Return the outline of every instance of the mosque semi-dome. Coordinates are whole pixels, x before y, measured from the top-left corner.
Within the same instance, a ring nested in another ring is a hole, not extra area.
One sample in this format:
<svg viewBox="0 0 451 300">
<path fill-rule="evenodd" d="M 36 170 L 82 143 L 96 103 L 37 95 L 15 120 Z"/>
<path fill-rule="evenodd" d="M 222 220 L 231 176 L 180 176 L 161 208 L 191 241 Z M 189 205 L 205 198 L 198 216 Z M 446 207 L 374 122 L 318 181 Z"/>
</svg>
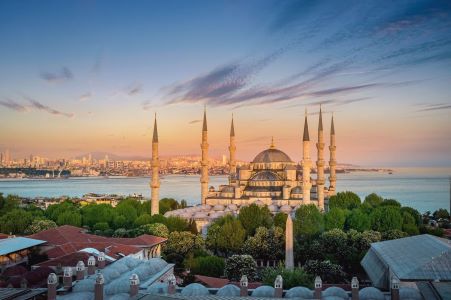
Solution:
<svg viewBox="0 0 451 300">
<path fill-rule="evenodd" d="M 293 162 L 287 154 L 280 150 L 272 147 L 270 148 L 265 150 L 261 152 L 254 158 L 253 163 L 272 163 L 276 162 L 281 163 L 291 163 Z"/>
</svg>

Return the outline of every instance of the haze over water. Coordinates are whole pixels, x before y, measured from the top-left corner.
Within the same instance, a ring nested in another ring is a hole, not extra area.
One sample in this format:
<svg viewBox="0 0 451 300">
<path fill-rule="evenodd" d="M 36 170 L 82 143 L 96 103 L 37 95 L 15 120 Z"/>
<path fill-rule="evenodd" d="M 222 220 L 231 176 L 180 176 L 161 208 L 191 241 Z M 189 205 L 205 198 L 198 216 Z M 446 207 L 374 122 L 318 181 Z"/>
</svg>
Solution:
<svg viewBox="0 0 451 300">
<path fill-rule="evenodd" d="M 418 210 L 422 213 L 426 211 L 434 211 L 440 208 L 450 209 L 450 182 L 451 168 L 401 168 L 394 170 L 393 174 L 370 172 L 359 172 L 344 174 L 338 174 L 337 187 L 338 191 L 350 190 L 358 194 L 362 199 L 370 193 L 375 192 L 386 198 L 392 198 L 398 200 L 403 206 L 410 206 Z M 79 197 L 89 192 L 128 195 L 134 193 L 141 194 L 146 198 L 150 198 L 149 177 L 133 178 L 88 178 L 84 177 L 57 180 L 37 179 L 0 180 L 0 192 L 7 194 L 15 194 L 25 197 L 57 197 L 64 195 L 75 197 Z M 160 198 L 171 197 L 178 200 L 185 199 L 189 205 L 195 205 L 200 203 L 200 191 L 199 176 L 170 175 L 161 178 Z M 227 176 L 210 176 L 210 184 L 216 188 L 221 184 L 227 184 Z"/>
</svg>

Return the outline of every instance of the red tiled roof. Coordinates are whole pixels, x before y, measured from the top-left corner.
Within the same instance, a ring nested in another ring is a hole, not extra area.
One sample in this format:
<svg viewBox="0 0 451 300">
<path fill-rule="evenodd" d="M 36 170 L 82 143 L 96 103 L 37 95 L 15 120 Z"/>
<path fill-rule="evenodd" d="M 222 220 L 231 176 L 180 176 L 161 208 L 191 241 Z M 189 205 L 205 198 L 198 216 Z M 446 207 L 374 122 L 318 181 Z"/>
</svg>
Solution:
<svg viewBox="0 0 451 300">
<path fill-rule="evenodd" d="M 72 266 L 76 266 L 78 262 L 78 261 L 82 261 L 87 265 L 88 258 L 91 256 L 89 253 L 83 252 L 76 252 L 61 256 L 57 258 L 46 261 L 35 265 L 35 266 L 44 267 L 56 267 L 61 264 L 61 267 Z"/>
<path fill-rule="evenodd" d="M 168 239 L 164 238 L 145 234 L 134 238 L 110 238 L 109 240 L 113 241 L 117 243 L 136 246 L 141 247 L 151 247 L 155 245 L 157 245 L 166 241 Z"/>
<path fill-rule="evenodd" d="M 219 278 L 206 276 L 200 275 L 195 275 L 195 280 L 201 283 L 205 286 L 209 288 L 221 288 L 229 283 L 229 280 L 224 278 Z"/>
<path fill-rule="evenodd" d="M 24 267 L 20 265 L 17 265 L 10 267 L 5 270 L 2 274 L 3 275 L 7 277 L 19 276 L 23 274 L 28 272 L 28 270 Z"/>
</svg>

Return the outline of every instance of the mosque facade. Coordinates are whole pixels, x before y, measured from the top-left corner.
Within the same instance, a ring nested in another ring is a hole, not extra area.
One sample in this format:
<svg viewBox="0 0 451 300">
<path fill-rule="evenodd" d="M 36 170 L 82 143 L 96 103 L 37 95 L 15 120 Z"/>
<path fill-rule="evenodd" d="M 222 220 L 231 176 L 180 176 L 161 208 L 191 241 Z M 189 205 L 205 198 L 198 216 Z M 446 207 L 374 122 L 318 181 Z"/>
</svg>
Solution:
<svg viewBox="0 0 451 300">
<path fill-rule="evenodd" d="M 207 115 L 205 110 L 203 117 L 201 148 L 202 155 L 201 160 L 200 180 L 201 190 L 201 203 L 196 206 L 168 212 L 167 215 L 174 215 L 189 219 L 194 219 L 199 224 L 204 224 L 225 214 L 235 214 L 239 212 L 239 208 L 254 203 L 258 205 L 266 205 L 272 213 L 282 212 L 287 213 L 294 212 L 299 205 L 314 204 L 322 211 L 327 210 L 328 198 L 336 193 L 336 153 L 334 119 L 332 115 L 330 130 L 329 157 L 329 183 L 327 187 L 325 175 L 325 147 L 322 111 L 320 107 L 316 149 L 317 153 L 316 174 L 311 175 L 312 161 L 310 156 L 311 144 L 307 112 L 305 116 L 302 138 L 302 160 L 298 163 L 294 161 L 284 152 L 276 147 L 273 140 L 268 148 L 258 153 L 252 161 L 247 164 L 237 166 L 236 157 L 235 131 L 233 117 L 231 122 L 229 147 L 229 169 L 228 184 L 217 187 L 209 186 L 208 163 L 208 138 Z M 152 149 L 152 180 L 150 184 L 152 193 L 152 214 L 158 213 L 158 193 L 159 189 L 158 168 L 158 141 L 157 124 L 155 119 Z"/>
</svg>

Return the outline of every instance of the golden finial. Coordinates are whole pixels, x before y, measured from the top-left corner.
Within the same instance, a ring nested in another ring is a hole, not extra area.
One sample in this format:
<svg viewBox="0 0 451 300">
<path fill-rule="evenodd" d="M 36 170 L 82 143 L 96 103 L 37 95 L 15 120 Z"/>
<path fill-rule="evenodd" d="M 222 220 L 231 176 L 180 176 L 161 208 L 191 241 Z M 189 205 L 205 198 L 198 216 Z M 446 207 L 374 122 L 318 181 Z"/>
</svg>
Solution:
<svg viewBox="0 0 451 300">
<path fill-rule="evenodd" d="M 273 135 L 271 139 L 270 149 L 274 149 L 275 147 Z"/>
</svg>

